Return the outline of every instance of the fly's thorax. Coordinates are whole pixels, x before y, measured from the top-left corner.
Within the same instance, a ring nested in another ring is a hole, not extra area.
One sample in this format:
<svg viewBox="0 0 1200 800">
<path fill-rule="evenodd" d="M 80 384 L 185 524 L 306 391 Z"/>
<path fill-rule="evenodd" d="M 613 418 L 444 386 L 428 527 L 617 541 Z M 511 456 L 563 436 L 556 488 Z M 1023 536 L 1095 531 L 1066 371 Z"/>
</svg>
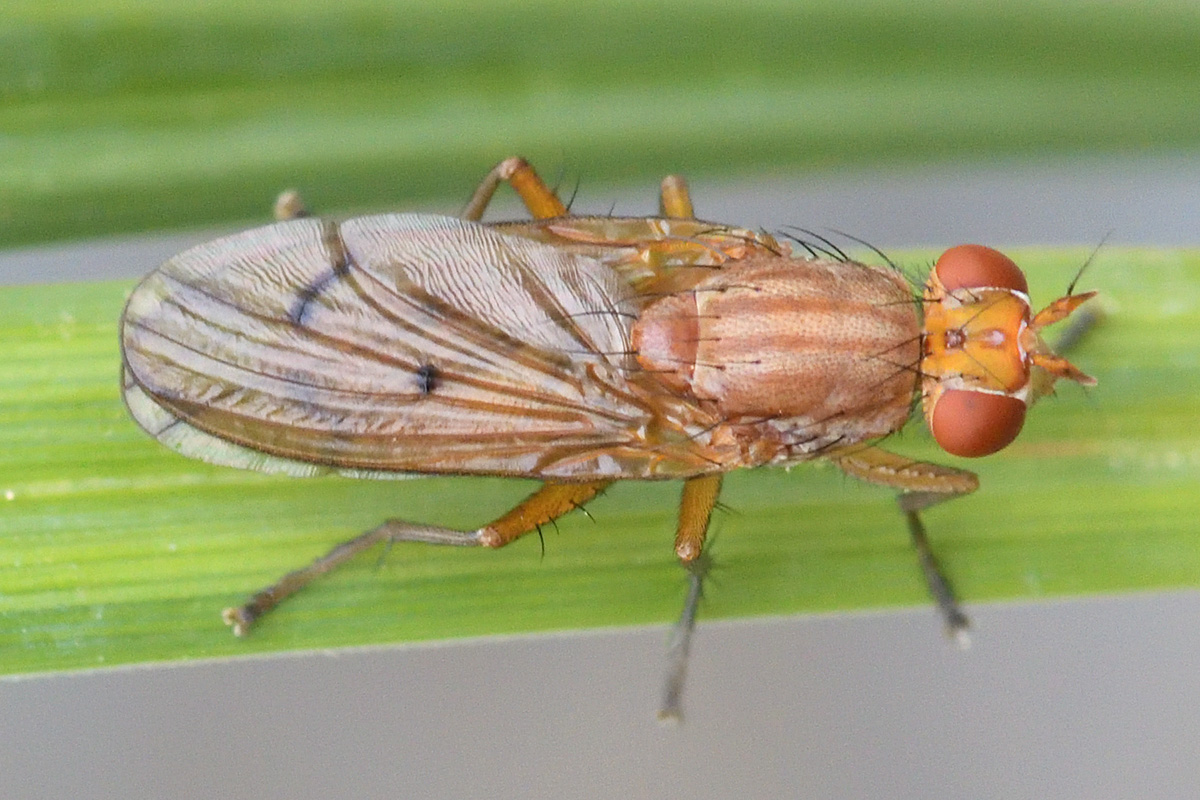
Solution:
<svg viewBox="0 0 1200 800">
<path fill-rule="evenodd" d="M 721 419 L 767 425 L 777 428 L 785 441 L 807 440 L 837 428 L 837 435 L 856 441 L 888 434 L 904 424 L 917 385 L 916 368 L 920 355 L 920 330 L 916 305 L 904 279 L 893 271 L 855 263 L 758 256 L 729 265 L 691 288 L 650 303 L 632 329 L 632 339 L 640 364 L 671 391 L 681 391 L 712 406 Z"/>
<path fill-rule="evenodd" d="M 700 333 L 696 297 L 692 291 L 664 296 L 645 309 L 631 329 L 631 343 L 641 366 L 653 372 L 659 381 L 675 392 L 689 394 L 694 372 Z"/>
</svg>

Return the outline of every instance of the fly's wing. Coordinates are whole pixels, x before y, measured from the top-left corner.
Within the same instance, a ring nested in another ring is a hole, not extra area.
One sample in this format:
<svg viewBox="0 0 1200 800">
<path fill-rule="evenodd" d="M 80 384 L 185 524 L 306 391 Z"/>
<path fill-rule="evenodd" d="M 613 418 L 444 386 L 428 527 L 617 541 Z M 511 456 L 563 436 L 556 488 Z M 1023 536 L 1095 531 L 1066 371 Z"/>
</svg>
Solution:
<svg viewBox="0 0 1200 800">
<path fill-rule="evenodd" d="M 335 223 L 308 218 L 272 225 L 200 246 L 170 260 L 135 289 L 126 307 L 122 331 L 126 402 L 137 422 L 166 444 L 187 455 L 220 464 L 310 475 L 330 468 L 355 473 L 429 472 L 523 475 L 562 478 L 649 477 L 694 472 L 709 461 L 686 444 L 650 446 L 642 439 L 652 412 L 628 391 L 629 329 L 637 306 L 626 281 L 598 261 L 457 219 L 422 215 L 380 215 Z"/>
<path fill-rule="evenodd" d="M 768 233 L 699 220 L 657 217 L 572 216 L 520 222 L 496 223 L 495 227 L 509 234 L 542 242 L 604 262 L 640 293 L 655 296 L 690 288 L 731 259 L 744 259 L 754 254 L 777 255 L 786 250 Z"/>
</svg>

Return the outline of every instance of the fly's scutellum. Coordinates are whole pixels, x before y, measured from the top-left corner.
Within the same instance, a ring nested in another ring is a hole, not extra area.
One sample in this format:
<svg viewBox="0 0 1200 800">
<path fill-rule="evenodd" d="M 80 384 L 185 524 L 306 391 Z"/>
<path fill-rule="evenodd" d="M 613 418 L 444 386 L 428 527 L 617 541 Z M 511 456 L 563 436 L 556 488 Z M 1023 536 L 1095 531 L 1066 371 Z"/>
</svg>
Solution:
<svg viewBox="0 0 1200 800">
<path fill-rule="evenodd" d="M 980 456 L 999 451 L 1018 435 L 1028 406 L 1059 378 L 1093 382 L 1043 343 L 1040 330 L 1063 319 L 1093 294 L 1068 294 L 1034 315 L 1021 269 L 1001 253 L 979 245 L 956 246 L 939 257 L 920 298 L 894 268 L 860 264 L 829 248 L 799 252 L 768 234 L 695 219 L 685 182 L 673 176 L 662 181 L 660 217 L 573 216 L 523 159 L 509 158 L 487 175 L 460 218 L 390 213 L 335 222 L 306 217 L 294 199 L 276 207 L 281 222 L 192 248 L 143 279 L 128 301 L 122 324 L 125 401 L 136 422 L 170 448 L 212 463 L 299 475 L 335 472 L 371 478 L 404 473 L 497 475 L 541 479 L 543 486 L 503 516 L 470 532 L 389 519 L 224 613 L 237 634 L 310 581 L 372 545 L 390 540 L 497 548 L 584 504 L 616 480 L 684 480 L 674 551 L 685 565 L 698 560 L 724 472 L 826 458 L 855 478 L 896 488 L 928 584 L 952 634 L 967 625 L 928 546 L 919 512 L 933 504 L 975 491 L 979 482 L 969 471 L 899 457 L 873 443 L 903 427 L 917 399 L 937 443 L 953 455 Z M 510 182 L 534 217 L 530 222 L 483 224 L 479 220 L 500 182 Z M 696 573 L 676 652 L 684 653 L 701 581 Z"/>
</svg>

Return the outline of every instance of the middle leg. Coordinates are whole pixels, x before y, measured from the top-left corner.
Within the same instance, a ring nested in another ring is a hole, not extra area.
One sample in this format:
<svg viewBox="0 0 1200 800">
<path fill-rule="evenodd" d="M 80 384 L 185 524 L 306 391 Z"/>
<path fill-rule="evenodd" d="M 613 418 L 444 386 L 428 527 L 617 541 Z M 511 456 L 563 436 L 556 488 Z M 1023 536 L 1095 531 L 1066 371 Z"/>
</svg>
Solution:
<svg viewBox="0 0 1200 800">
<path fill-rule="evenodd" d="M 660 193 L 660 212 L 664 217 L 679 219 L 694 219 L 694 211 L 687 182 L 682 176 L 671 174 L 662 179 Z"/>
<path fill-rule="evenodd" d="M 702 550 L 713 511 L 718 498 L 723 475 L 717 474 L 688 479 L 683 486 L 675 546 L 678 558 L 688 574 L 688 592 L 681 615 L 672 632 L 668 647 L 668 660 L 663 697 L 658 716 L 663 722 L 678 722 L 682 716 L 682 696 L 691 641 L 703 592 L 703 582 L 712 564 Z"/>
<path fill-rule="evenodd" d="M 530 164 L 523 158 L 515 156 L 506 159 L 495 166 L 482 181 L 460 215 L 462 219 L 479 222 L 500 183 L 508 182 L 516 192 L 535 219 L 545 219 L 564 216 L 568 213 L 566 207 L 552 190 L 542 180 Z"/>
</svg>

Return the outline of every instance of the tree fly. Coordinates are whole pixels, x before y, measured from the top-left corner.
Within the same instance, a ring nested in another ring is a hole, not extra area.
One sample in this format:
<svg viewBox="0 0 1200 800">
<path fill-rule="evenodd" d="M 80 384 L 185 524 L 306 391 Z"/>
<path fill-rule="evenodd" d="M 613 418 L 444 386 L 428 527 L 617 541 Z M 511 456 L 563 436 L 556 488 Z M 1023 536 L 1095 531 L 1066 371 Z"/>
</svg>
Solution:
<svg viewBox="0 0 1200 800">
<path fill-rule="evenodd" d="M 855 478 L 896 489 L 926 579 L 949 631 L 959 637 L 968 625 L 930 549 L 920 511 L 978 488 L 972 472 L 896 456 L 876 444 L 903 426 L 918 403 L 936 442 L 950 454 L 973 457 L 997 452 L 1017 437 L 1028 407 L 1060 378 L 1095 383 L 1047 346 L 1039 334 L 1095 294 L 1071 294 L 1032 314 L 1025 276 L 1007 256 L 979 244 L 953 247 L 940 257 L 918 295 L 896 268 L 858 263 L 826 240 L 796 239 L 695 219 L 686 183 L 675 175 L 663 180 L 658 217 L 574 216 L 522 158 L 508 158 L 488 173 L 460 217 L 387 213 L 335 222 L 308 217 L 294 195 L 277 203 L 277 223 L 201 245 L 171 259 L 141 282 L 129 298 L 121 324 L 124 399 L 134 419 L 160 442 L 185 455 L 217 464 L 304 476 L 334 472 L 367 478 L 412 474 L 466 474 L 537 478 L 543 486 L 507 513 L 475 530 L 463 531 L 393 519 L 340 545 L 224 614 L 238 636 L 285 598 L 366 548 L 385 541 L 500 547 L 587 503 L 614 481 L 681 479 L 683 484 L 674 551 L 685 566 L 698 564 L 723 475 L 732 469 L 827 459 Z M 667 715 L 677 713 L 677 695 L 702 576 L 698 568 L 677 636 Z M 502 181 L 513 186 L 534 219 L 482 224 L 482 214 Z"/>
</svg>

